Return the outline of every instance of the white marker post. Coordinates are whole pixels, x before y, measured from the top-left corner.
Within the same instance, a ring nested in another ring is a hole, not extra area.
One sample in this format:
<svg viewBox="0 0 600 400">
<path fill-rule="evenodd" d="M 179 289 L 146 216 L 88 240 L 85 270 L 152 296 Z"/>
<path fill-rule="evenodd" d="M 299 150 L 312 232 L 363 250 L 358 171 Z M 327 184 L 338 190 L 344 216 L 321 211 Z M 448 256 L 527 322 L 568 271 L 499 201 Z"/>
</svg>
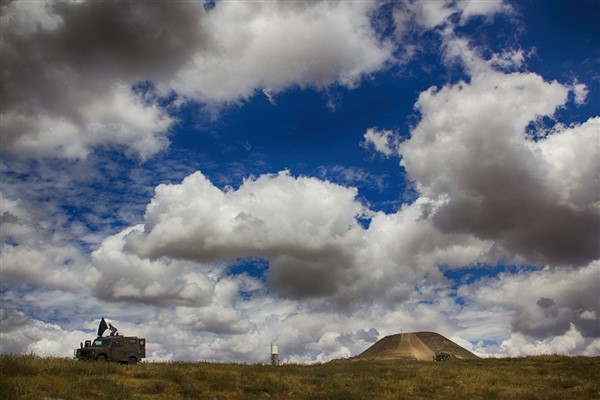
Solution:
<svg viewBox="0 0 600 400">
<path fill-rule="evenodd" d="M 271 344 L 271 365 L 273 366 L 277 366 L 279 362 L 278 355 L 278 345 L 276 344 Z"/>
</svg>

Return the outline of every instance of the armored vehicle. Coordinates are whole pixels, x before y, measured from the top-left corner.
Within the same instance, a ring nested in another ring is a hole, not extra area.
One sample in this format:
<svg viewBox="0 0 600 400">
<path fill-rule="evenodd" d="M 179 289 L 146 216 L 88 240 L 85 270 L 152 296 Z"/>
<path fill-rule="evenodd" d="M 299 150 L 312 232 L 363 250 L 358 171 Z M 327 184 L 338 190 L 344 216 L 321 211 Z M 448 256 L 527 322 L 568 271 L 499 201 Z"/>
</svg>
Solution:
<svg viewBox="0 0 600 400">
<path fill-rule="evenodd" d="M 437 352 L 433 359 L 435 360 L 433 361 L 448 361 L 453 359 L 453 356 L 450 354 L 442 352 L 438 353 Z"/>
<path fill-rule="evenodd" d="M 78 349 L 75 349 L 75 358 L 79 360 L 98 361 L 111 361 L 123 363 L 134 364 L 146 357 L 146 353 L 145 346 L 146 342 L 145 338 L 141 338 L 129 336 L 122 336 L 121 335 L 106 337 L 99 337 L 93 341 L 87 340 L 84 347 L 83 342 Z"/>
<path fill-rule="evenodd" d="M 81 343 L 79 348 L 74 350 L 75 359 L 93 361 L 112 361 L 122 363 L 135 364 L 146 357 L 146 339 L 133 336 L 124 336 L 120 334 L 116 327 L 109 323 L 107 324 L 103 316 L 98 327 L 97 337 L 94 341 L 86 340 L 85 345 Z M 110 330 L 110 336 L 106 337 L 103 335 L 106 330 Z"/>
</svg>

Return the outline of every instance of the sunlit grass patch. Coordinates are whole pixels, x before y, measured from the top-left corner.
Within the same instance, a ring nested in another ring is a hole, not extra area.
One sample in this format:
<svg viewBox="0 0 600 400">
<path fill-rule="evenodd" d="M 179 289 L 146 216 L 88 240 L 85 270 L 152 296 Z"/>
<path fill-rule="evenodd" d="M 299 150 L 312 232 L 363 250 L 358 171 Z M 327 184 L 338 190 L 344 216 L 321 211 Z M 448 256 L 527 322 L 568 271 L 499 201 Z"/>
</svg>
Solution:
<svg viewBox="0 0 600 400">
<path fill-rule="evenodd" d="M 459 360 L 437 363 L 413 361 L 366 361 L 346 360 L 314 365 L 285 365 L 277 366 L 196 362 L 150 363 L 146 362 L 133 366 L 111 363 L 77 362 L 65 359 L 2 355 L 0 359 L 0 398 L 5 399 L 167 399 L 310 399 L 439 399 L 458 398 L 481 399 L 600 399 L 600 373 L 597 368 L 600 358 L 547 356 L 510 359 Z"/>
</svg>

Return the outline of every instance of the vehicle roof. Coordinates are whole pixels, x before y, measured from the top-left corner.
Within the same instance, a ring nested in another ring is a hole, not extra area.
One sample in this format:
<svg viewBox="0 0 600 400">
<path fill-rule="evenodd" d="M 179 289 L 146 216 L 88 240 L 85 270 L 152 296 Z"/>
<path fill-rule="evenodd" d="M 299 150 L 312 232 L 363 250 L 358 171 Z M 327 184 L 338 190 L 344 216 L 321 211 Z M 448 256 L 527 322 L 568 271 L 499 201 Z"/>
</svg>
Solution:
<svg viewBox="0 0 600 400">
<path fill-rule="evenodd" d="M 146 339 L 142 337 L 132 336 L 122 336 L 118 335 L 120 336 L 116 336 L 98 337 L 93 340 L 106 340 L 125 339 L 139 339 L 144 340 Z"/>
</svg>

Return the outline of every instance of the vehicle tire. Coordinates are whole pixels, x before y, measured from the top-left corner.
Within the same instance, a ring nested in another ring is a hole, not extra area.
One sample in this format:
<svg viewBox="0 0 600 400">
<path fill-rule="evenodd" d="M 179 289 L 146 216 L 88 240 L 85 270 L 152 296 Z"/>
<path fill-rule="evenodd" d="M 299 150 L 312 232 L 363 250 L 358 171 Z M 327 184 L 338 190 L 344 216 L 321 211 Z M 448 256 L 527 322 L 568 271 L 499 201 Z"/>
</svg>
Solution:
<svg viewBox="0 0 600 400">
<path fill-rule="evenodd" d="M 130 356 L 128 363 L 129 365 L 133 365 L 137 364 L 137 358 L 136 358 L 132 356 L 131 358 Z"/>
<path fill-rule="evenodd" d="M 102 354 L 98 356 L 97 361 L 102 362 L 107 362 L 107 358 L 106 355 Z"/>
</svg>

